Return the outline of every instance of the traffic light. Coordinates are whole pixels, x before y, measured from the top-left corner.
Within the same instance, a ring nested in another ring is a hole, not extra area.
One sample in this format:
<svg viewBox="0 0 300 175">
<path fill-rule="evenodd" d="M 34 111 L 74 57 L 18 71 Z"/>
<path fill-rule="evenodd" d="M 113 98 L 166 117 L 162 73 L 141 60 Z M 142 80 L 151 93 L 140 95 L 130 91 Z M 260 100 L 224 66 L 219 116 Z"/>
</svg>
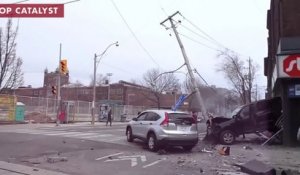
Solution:
<svg viewBox="0 0 300 175">
<path fill-rule="evenodd" d="M 67 60 L 65 59 L 63 60 L 61 60 L 60 63 L 60 73 L 67 74 L 68 72 L 67 64 Z"/>
<path fill-rule="evenodd" d="M 57 90 L 56 86 L 52 86 L 52 94 L 56 95 L 57 94 Z"/>
</svg>

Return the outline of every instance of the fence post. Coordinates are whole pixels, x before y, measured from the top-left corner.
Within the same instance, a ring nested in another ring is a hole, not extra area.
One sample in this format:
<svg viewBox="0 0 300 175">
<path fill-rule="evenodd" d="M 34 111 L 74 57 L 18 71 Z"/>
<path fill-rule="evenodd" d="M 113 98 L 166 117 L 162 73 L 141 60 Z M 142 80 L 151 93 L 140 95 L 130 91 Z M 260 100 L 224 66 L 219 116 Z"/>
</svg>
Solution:
<svg viewBox="0 0 300 175">
<path fill-rule="evenodd" d="M 45 114 L 47 118 L 48 115 L 48 98 L 46 98 L 46 107 Z"/>
</svg>

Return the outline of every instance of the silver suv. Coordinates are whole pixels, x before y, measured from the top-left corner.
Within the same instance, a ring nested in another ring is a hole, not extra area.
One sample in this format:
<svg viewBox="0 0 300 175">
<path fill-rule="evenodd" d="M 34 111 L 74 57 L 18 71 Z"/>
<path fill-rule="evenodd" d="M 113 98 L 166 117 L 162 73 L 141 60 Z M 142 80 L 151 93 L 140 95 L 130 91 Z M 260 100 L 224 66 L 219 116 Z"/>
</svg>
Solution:
<svg viewBox="0 0 300 175">
<path fill-rule="evenodd" d="M 149 150 L 154 151 L 163 146 L 182 146 L 186 150 L 191 150 L 198 142 L 197 126 L 195 120 L 190 113 L 176 111 L 166 110 L 146 110 L 139 114 L 137 118 L 133 118 L 129 123 L 126 128 L 127 142 L 132 142 L 136 138 L 140 139 L 146 142 Z"/>
</svg>

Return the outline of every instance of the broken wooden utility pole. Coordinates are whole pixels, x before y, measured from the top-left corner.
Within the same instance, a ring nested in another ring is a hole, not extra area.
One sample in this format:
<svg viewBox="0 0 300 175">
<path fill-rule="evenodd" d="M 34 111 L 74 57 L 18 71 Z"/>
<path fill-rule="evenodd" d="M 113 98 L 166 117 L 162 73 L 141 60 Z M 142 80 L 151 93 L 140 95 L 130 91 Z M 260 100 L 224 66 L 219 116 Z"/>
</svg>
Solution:
<svg viewBox="0 0 300 175">
<path fill-rule="evenodd" d="M 172 18 L 176 15 L 181 13 L 178 10 L 177 12 L 170 16 L 166 19 L 160 23 L 160 24 L 164 26 L 164 23 L 169 20 L 171 24 L 171 26 L 175 34 L 177 40 L 179 44 L 183 56 L 185 61 L 185 65 L 186 65 L 190 76 L 193 88 L 194 92 L 195 90 L 195 95 L 197 100 L 200 104 L 199 103 L 201 111 L 201 112 L 204 118 L 204 119 L 208 119 L 207 114 L 206 108 L 205 108 L 203 100 L 201 96 L 201 94 L 198 86 L 195 80 L 195 76 L 194 75 L 187 56 L 183 45 L 176 29 L 176 27 L 173 22 L 173 20 Z"/>
</svg>

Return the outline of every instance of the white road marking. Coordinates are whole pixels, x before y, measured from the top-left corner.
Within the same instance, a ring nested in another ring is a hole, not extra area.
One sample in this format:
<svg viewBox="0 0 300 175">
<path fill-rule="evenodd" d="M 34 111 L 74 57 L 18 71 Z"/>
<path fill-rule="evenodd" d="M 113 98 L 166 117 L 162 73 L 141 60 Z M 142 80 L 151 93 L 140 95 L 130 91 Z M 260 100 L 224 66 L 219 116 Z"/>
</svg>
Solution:
<svg viewBox="0 0 300 175">
<path fill-rule="evenodd" d="M 104 161 L 105 162 L 113 162 L 117 161 L 130 160 L 131 162 L 131 167 L 133 167 L 137 165 L 138 165 L 138 161 L 137 161 L 140 156 L 141 161 L 144 162 L 146 161 L 146 156 L 144 155 L 134 155 L 132 156 L 120 156 L 116 159 L 112 159 Z"/>
<path fill-rule="evenodd" d="M 137 158 L 124 158 L 122 159 L 116 159 L 106 160 L 105 162 L 121 161 L 124 160 L 131 160 L 131 167 L 133 167 L 137 165 L 138 163 L 137 162 Z"/>
<path fill-rule="evenodd" d="M 146 168 L 154 165 L 157 164 L 162 161 L 166 160 L 166 158 L 162 158 L 161 160 L 158 160 L 151 163 L 147 165 L 143 166 L 143 168 Z"/>
<path fill-rule="evenodd" d="M 103 159 L 114 156 L 119 155 L 124 153 L 122 152 L 118 153 L 109 155 L 99 158 L 98 158 L 94 160 L 99 160 Z"/>
<path fill-rule="evenodd" d="M 145 155 L 135 155 L 131 156 L 121 156 L 117 157 L 122 159 L 125 158 L 136 158 L 140 157 L 142 162 L 145 162 L 147 160 Z"/>
</svg>

